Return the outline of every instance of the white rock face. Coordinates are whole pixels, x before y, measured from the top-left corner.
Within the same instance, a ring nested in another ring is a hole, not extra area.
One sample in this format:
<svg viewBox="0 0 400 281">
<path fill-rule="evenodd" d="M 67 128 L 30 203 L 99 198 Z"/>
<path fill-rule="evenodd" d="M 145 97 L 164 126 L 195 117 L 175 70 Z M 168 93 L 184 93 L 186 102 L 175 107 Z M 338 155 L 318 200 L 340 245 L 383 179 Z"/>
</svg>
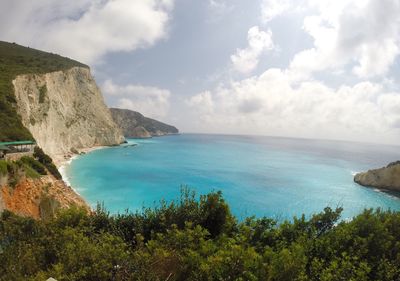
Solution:
<svg viewBox="0 0 400 281">
<path fill-rule="evenodd" d="M 88 68 L 80 67 L 75 67 L 65 71 L 59 71 L 41 75 L 31 74 L 17 76 L 13 83 L 18 106 L 18 112 L 22 118 L 22 122 L 30 131 L 40 147 L 56 161 L 61 161 L 64 157 L 72 152 L 97 146 L 116 145 L 124 141 L 122 133 L 113 120 L 109 110 L 106 106 L 102 96 Z"/>
<path fill-rule="evenodd" d="M 385 167 L 373 170 L 370 170 L 366 172 L 357 174 L 355 175 L 354 180 L 357 183 L 364 186 L 376 187 L 377 188 L 396 191 L 400 191 L 400 161 L 392 163 Z"/>
</svg>

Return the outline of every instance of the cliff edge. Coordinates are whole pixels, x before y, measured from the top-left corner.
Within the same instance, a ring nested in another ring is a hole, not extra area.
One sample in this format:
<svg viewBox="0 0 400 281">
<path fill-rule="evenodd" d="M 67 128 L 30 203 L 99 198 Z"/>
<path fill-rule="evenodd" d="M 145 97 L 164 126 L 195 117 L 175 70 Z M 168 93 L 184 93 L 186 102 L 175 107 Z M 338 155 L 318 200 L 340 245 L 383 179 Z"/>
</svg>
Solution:
<svg viewBox="0 0 400 281">
<path fill-rule="evenodd" d="M 178 134 L 179 130 L 175 127 L 144 116 L 140 113 L 135 111 L 124 109 L 115 108 L 111 108 L 111 113 L 114 120 L 119 126 L 122 130 L 125 137 L 132 138 L 149 138 L 155 136 L 160 136 L 174 134 Z"/>
<path fill-rule="evenodd" d="M 82 198 L 61 180 L 61 176 L 54 165 L 53 160 L 59 164 L 67 157 L 82 150 L 86 150 L 96 146 L 105 146 L 121 144 L 124 140 L 121 130 L 115 123 L 91 74 L 88 66 L 74 60 L 58 55 L 11 43 L 0 41 L 0 142 L 25 141 L 36 141 L 38 146 L 33 154 L 19 155 L 15 154 L 13 158 L 0 159 L 0 213 L 4 210 L 9 210 L 21 215 L 45 219 L 54 215 L 58 209 L 77 206 L 89 211 L 89 207 Z"/>
<path fill-rule="evenodd" d="M 42 74 L 32 74 L 18 75 L 12 82 L 14 87 L 18 113 L 24 126 L 29 130 L 39 146 L 57 162 L 63 160 L 64 156 L 80 150 L 97 146 L 107 146 L 120 144 L 124 139 L 121 131 L 115 123 L 91 74 L 89 68 L 83 67 L 74 67 L 70 69 Z"/>
<path fill-rule="evenodd" d="M 372 187 L 394 191 L 400 191 L 400 160 L 389 164 L 385 167 L 377 169 L 366 171 L 368 172 L 359 173 L 355 175 L 354 180 L 357 183 L 364 186 Z"/>
</svg>

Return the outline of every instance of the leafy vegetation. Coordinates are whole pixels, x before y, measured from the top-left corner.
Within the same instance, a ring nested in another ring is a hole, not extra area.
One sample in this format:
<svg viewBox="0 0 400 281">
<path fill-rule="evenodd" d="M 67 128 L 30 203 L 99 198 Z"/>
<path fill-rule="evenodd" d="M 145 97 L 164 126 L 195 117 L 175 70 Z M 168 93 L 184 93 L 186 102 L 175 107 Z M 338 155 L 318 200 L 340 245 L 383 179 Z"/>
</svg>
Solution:
<svg viewBox="0 0 400 281">
<path fill-rule="evenodd" d="M 14 43 L 9 43 L 0 41 L 0 141 L 33 140 L 33 138 L 29 131 L 22 125 L 21 120 L 16 110 L 16 103 L 12 81 L 17 75 L 24 74 L 39 74 L 61 70 L 65 70 L 75 66 L 88 67 L 78 62 L 61 56 L 21 46 Z M 44 101 L 46 92 L 44 88 L 40 92 L 39 100 Z"/>
<path fill-rule="evenodd" d="M 46 167 L 49 172 L 57 179 L 62 179 L 62 177 L 60 173 L 50 157 L 46 154 L 44 152 L 40 147 L 36 146 L 35 145 L 33 157 L 34 156 L 44 167 Z"/>
<path fill-rule="evenodd" d="M 44 103 L 45 101 L 47 90 L 47 89 L 46 85 L 44 85 L 40 87 L 39 90 L 39 103 Z"/>
<path fill-rule="evenodd" d="M 8 182 L 11 186 L 15 186 L 24 176 L 30 178 L 38 178 L 43 175 L 51 174 L 57 179 L 63 179 L 57 168 L 54 164 L 52 160 L 48 155 L 44 153 L 42 149 L 38 147 L 35 147 L 33 157 L 25 156 L 21 157 L 19 160 L 15 161 L 0 160 L 0 176 L 8 176 Z"/>
<path fill-rule="evenodd" d="M 8 182 L 11 186 L 15 186 L 23 177 L 34 178 L 38 178 L 42 175 L 46 175 L 47 173 L 45 167 L 39 162 L 31 157 L 25 156 L 18 160 L 19 161 L 14 161 L 0 160 L 0 176 L 7 176 Z"/>
<path fill-rule="evenodd" d="M 8 167 L 7 169 L 8 166 L 6 161 L 4 160 L 0 160 L 0 175 L 4 175 L 3 176 L 7 175 L 8 171 Z"/>
<path fill-rule="evenodd" d="M 27 166 L 31 167 L 34 170 L 39 174 L 41 175 L 45 175 L 47 174 L 46 169 L 39 161 L 31 157 L 25 156 L 19 160 Z"/>
<path fill-rule="evenodd" d="M 0 223 L 0 280 L 45 280 L 51 276 L 59 280 L 291 280 L 320 280 L 324 281 L 343 280 L 400 280 L 400 213 L 380 210 L 366 210 L 351 221 L 340 221 L 341 208 L 334 210 L 328 208 L 306 220 L 305 216 L 281 223 L 268 218 L 249 218 L 239 223 L 231 214 L 228 206 L 218 191 L 198 198 L 191 192 L 184 190 L 179 201 L 170 203 L 162 202 L 159 207 L 145 208 L 141 213 L 128 213 L 112 216 L 100 206 L 90 215 L 79 209 L 72 209 L 61 212 L 57 217 L 46 221 L 40 221 L 19 217 L 8 212 L 3 212 Z"/>
</svg>

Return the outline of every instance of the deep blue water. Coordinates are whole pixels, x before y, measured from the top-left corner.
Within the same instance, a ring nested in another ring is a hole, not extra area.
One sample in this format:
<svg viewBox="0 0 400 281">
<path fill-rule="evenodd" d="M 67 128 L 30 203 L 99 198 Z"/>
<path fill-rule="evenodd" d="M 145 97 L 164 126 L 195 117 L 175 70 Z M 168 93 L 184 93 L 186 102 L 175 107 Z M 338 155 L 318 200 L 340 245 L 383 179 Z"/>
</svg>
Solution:
<svg viewBox="0 0 400 281">
<path fill-rule="evenodd" d="M 304 214 L 308 215 L 322 211 L 325 206 L 333 207 L 340 206 L 344 207 L 343 218 L 349 218 L 361 212 L 364 208 L 379 207 L 400 210 L 400 198 L 353 183 L 353 173 L 386 165 L 390 162 L 400 159 L 400 146 L 390 146 L 345 142 L 266 137 L 185 134 L 144 140 L 129 140 L 130 145 L 136 142 L 137 146 L 105 148 L 79 157 L 66 168 L 66 173 L 71 185 L 92 205 L 103 201 L 107 209 L 114 213 L 140 209 L 144 206 L 152 206 L 162 198 L 169 200 L 179 198 L 181 185 L 187 185 L 202 194 L 212 190 L 221 190 L 236 216 L 243 218 L 251 215 L 272 217 L 281 220 Z"/>
</svg>

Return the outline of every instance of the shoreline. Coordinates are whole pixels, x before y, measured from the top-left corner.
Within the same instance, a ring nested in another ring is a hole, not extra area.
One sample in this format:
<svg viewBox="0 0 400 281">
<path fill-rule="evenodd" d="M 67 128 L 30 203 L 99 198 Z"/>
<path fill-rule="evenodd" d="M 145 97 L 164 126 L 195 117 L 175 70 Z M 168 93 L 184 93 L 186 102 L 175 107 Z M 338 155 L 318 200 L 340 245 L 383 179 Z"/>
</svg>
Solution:
<svg viewBox="0 0 400 281">
<path fill-rule="evenodd" d="M 77 159 L 79 156 L 87 154 L 97 150 L 108 148 L 108 146 L 93 146 L 95 147 L 85 148 L 78 150 L 78 153 L 70 154 L 66 154 L 60 155 L 60 158 L 54 159 L 54 163 L 56 166 L 62 177 L 62 181 L 68 186 L 85 201 L 88 206 L 88 203 L 76 189 L 77 188 L 73 187 L 68 178 L 66 172 L 66 168 L 71 164 L 73 160 Z"/>
<path fill-rule="evenodd" d="M 77 153 L 68 153 L 57 155 L 54 157 L 52 157 L 53 161 L 61 175 L 62 178 L 61 181 L 83 200 L 90 210 L 92 210 L 92 208 L 88 201 L 85 199 L 71 183 L 67 175 L 66 170 L 69 165 L 76 159 L 80 156 L 93 152 L 97 150 L 115 147 L 115 146 L 93 146 L 93 147 L 84 148 L 77 150 Z M 125 143 L 122 143 L 116 146 L 121 147 L 121 146 L 128 145 L 129 147 L 129 142 Z M 133 145 L 138 145 L 136 144 L 130 144 Z M 173 134 L 176 135 L 178 134 Z"/>
<path fill-rule="evenodd" d="M 57 168 L 59 169 L 63 166 L 70 164 L 72 160 L 76 158 L 78 156 L 86 154 L 96 150 L 107 148 L 110 146 L 95 146 L 93 147 L 80 149 L 79 148 L 78 153 L 69 153 L 58 155 L 52 159 Z"/>
</svg>

